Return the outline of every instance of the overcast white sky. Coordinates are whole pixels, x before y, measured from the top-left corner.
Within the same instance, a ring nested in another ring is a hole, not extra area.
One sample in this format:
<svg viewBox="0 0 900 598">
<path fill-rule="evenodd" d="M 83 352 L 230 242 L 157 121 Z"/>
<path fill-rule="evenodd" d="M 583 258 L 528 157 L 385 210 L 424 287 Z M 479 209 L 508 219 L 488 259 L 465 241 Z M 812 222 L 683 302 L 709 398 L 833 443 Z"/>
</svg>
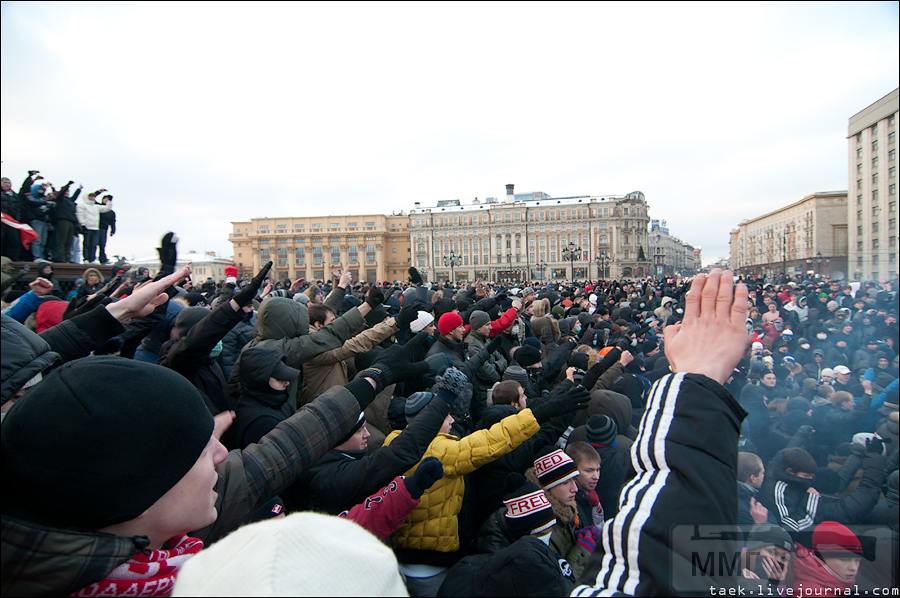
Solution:
<svg viewBox="0 0 900 598">
<path fill-rule="evenodd" d="M 29 168 L 39 169 L 58 186 L 71 178 L 88 188 L 107 187 L 114 193 L 120 233 L 111 242 L 110 251 L 134 257 L 150 255 L 166 229 L 179 233 L 181 250 L 213 250 L 230 257 L 230 221 L 266 216 L 388 213 L 444 199 L 501 196 L 508 182 L 519 192 L 542 190 L 553 195 L 646 193 L 653 218 L 667 219 L 673 234 L 702 247 L 705 263 L 728 254 L 728 230 L 741 220 L 796 200 L 809 192 L 847 188 L 846 124 L 850 116 L 898 86 L 898 3 L 666 4 L 372 4 L 159 3 L 147 4 L 2 2 L 2 171 L 17 188 Z"/>
</svg>

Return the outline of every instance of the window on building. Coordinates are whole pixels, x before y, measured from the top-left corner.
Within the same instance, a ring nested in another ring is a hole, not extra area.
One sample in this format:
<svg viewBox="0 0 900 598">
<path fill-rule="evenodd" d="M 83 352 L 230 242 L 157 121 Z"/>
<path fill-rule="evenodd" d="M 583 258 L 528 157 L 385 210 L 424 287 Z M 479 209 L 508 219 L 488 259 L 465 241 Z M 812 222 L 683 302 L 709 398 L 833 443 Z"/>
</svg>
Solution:
<svg viewBox="0 0 900 598">
<path fill-rule="evenodd" d="M 370 264 L 375 263 L 376 259 L 376 249 L 375 245 L 366 245 L 366 263 Z"/>
<path fill-rule="evenodd" d="M 341 227 L 339 223 L 330 223 L 329 225 L 329 229 L 332 230 L 339 230 Z"/>
<path fill-rule="evenodd" d="M 872 190 L 872 199 L 877 201 L 878 199 L 878 190 L 877 188 Z"/>
<path fill-rule="evenodd" d="M 316 231 L 317 231 L 321 230 L 322 226 L 321 223 L 313 223 L 312 225 L 312 229 Z"/>
<path fill-rule="evenodd" d="M 287 249 L 286 247 L 279 247 L 277 251 L 277 266 L 282 268 L 287 267 L 287 262 L 288 258 Z"/>
<path fill-rule="evenodd" d="M 339 246 L 331 246 L 331 256 L 330 258 L 331 264 L 339 264 L 341 261 L 341 254 Z"/>
<path fill-rule="evenodd" d="M 874 156 L 872 159 L 871 164 L 872 162 L 872 169 L 877 168 L 878 164 L 878 156 Z"/>
<path fill-rule="evenodd" d="M 863 251 L 863 241 L 859 240 L 858 242 L 857 240 L 857 251 Z"/>
<path fill-rule="evenodd" d="M 857 159 L 860 160 L 862 159 L 862 150 L 861 148 L 857 148 L 856 155 Z"/>
<path fill-rule="evenodd" d="M 893 114 L 888 117 L 888 125 L 889 127 L 894 126 L 895 122 L 895 114 L 894 116 Z"/>
<path fill-rule="evenodd" d="M 880 244 L 879 239 L 873 237 L 872 242 L 872 248 L 873 250 L 877 250 L 880 248 Z"/>
<path fill-rule="evenodd" d="M 862 194 L 858 194 L 857 197 L 857 206 L 861 206 L 862 204 Z"/>
<path fill-rule="evenodd" d="M 878 181 L 878 172 L 873 172 L 872 177 L 872 181 L 873 185 L 877 185 Z"/>
<path fill-rule="evenodd" d="M 270 253 L 268 249 L 261 249 L 259 253 L 261 262 L 264 263 L 269 261 L 270 259 Z"/>
<path fill-rule="evenodd" d="M 896 178 L 896 167 L 892 166 L 889 169 L 888 174 L 889 178 Z"/>
<path fill-rule="evenodd" d="M 301 223 L 295 223 L 294 226 L 294 230 L 297 231 L 303 231 L 305 228 L 305 224 Z"/>
<path fill-rule="evenodd" d="M 357 245 L 351 244 L 348 249 L 348 259 L 351 264 L 358 264 L 358 250 Z"/>
<path fill-rule="evenodd" d="M 356 230 L 358 226 L 358 223 L 356 222 L 351 222 L 347 223 L 347 229 L 350 230 Z"/>
<path fill-rule="evenodd" d="M 895 141 L 895 133 L 896 132 L 892 131 L 888 134 L 888 143 L 894 143 Z"/>
<path fill-rule="evenodd" d="M 877 139 L 873 139 L 872 144 L 872 151 L 874 152 L 878 150 L 878 141 Z"/>
<path fill-rule="evenodd" d="M 895 149 L 891 149 L 890 151 L 889 149 L 888 155 L 889 161 L 895 161 L 896 157 L 896 151 Z"/>
<path fill-rule="evenodd" d="M 890 184 L 889 187 L 889 195 L 896 195 L 896 184 Z"/>
<path fill-rule="evenodd" d="M 872 232 L 874 233 L 878 233 L 879 231 L 879 222 L 877 221 L 873 221 L 872 226 Z"/>
<path fill-rule="evenodd" d="M 287 228 L 287 224 L 277 224 L 275 228 L 280 231 L 288 229 Z"/>
<path fill-rule="evenodd" d="M 317 266 L 322 266 L 324 262 L 323 255 L 323 247 L 313 247 L 313 264 Z"/>
<path fill-rule="evenodd" d="M 269 245 L 270 241 L 269 239 L 260 239 L 259 241 L 259 245 L 263 246 L 265 245 Z"/>
<path fill-rule="evenodd" d="M 858 236 L 862 236 L 863 234 L 863 227 L 862 225 L 858 225 L 857 228 L 857 234 Z"/>
<path fill-rule="evenodd" d="M 366 230 L 374 230 L 375 228 L 375 222 L 365 222 L 365 226 Z"/>
<path fill-rule="evenodd" d="M 858 143 L 861 142 L 862 137 L 862 133 L 860 132 L 858 132 L 856 136 L 856 140 Z"/>
<path fill-rule="evenodd" d="M 296 247 L 294 251 L 295 257 L 295 266 L 301 266 L 305 265 L 305 249 L 302 247 Z"/>
</svg>

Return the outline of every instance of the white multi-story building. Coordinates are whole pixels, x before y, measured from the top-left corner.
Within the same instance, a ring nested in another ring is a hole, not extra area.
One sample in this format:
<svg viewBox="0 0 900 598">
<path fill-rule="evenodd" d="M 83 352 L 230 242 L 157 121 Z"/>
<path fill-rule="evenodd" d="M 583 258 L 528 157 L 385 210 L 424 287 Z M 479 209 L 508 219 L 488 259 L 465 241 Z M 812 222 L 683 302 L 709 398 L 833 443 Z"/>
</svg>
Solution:
<svg viewBox="0 0 900 598">
<path fill-rule="evenodd" d="M 442 201 L 431 207 L 422 207 L 418 202 L 409 216 L 411 263 L 432 280 L 458 279 L 535 281 L 570 279 L 640 277 L 652 274 L 647 235 L 648 205 L 642 192 L 636 191 L 623 196 L 593 196 L 554 197 L 542 192 L 514 194 L 512 185 L 506 185 L 506 197 L 502 200 L 491 198 L 466 204 L 456 200 Z"/>
<path fill-rule="evenodd" d="M 653 266 L 653 274 L 658 275 L 678 275 L 685 276 L 694 274 L 701 269 L 701 250 L 689 244 L 670 234 L 666 220 L 651 220 L 649 235 L 650 256 Z"/>
<path fill-rule="evenodd" d="M 848 132 L 849 196 L 854 199 L 848 202 L 849 248 L 850 276 L 856 280 L 884 280 L 898 276 L 898 244 L 896 168 L 897 164 L 896 123 L 898 112 L 898 88 L 849 118 Z"/>
</svg>

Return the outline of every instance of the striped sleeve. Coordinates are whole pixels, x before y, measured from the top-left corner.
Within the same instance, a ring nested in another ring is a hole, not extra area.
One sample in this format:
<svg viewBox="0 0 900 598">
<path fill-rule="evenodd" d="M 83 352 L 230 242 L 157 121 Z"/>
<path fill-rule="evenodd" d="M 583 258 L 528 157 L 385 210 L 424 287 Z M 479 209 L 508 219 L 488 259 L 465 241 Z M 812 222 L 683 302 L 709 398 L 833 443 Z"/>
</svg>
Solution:
<svg viewBox="0 0 900 598">
<path fill-rule="evenodd" d="M 636 475 L 620 492 L 618 514 L 604 524 L 601 541 L 603 555 L 597 576 L 585 579 L 572 592 L 572 596 L 645 595 L 670 595 L 685 591 L 673 585 L 673 569 L 690 560 L 690 554 L 679 554 L 679 546 L 672 546 L 671 535 L 675 525 L 702 525 L 735 524 L 737 508 L 735 492 L 737 445 L 741 421 L 746 414 L 736 401 L 721 385 L 702 375 L 678 373 L 666 375 L 655 383 L 651 389 L 637 438 L 631 449 L 631 459 Z"/>
</svg>

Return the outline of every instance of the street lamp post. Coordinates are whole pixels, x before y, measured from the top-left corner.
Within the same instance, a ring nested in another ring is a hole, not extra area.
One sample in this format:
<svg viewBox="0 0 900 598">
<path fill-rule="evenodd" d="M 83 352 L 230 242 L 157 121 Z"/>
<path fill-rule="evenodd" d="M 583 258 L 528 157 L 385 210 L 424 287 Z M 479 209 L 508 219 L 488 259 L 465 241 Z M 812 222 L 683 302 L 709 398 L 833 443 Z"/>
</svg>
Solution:
<svg viewBox="0 0 900 598">
<path fill-rule="evenodd" d="M 569 242 L 567 246 L 563 248 L 562 252 L 563 260 L 566 261 L 570 261 L 571 274 L 570 281 L 574 281 L 574 261 L 581 259 L 582 249 L 576 246 L 573 242 Z"/>
<path fill-rule="evenodd" d="M 600 278 L 605 280 L 607 277 L 607 267 L 609 256 L 606 251 L 601 251 L 599 255 L 594 259 L 598 266 L 598 274 Z"/>
<path fill-rule="evenodd" d="M 542 284 L 544 281 L 545 269 L 546 271 L 547 266 L 546 262 L 542 260 L 538 265 L 538 266 L 540 270 L 540 278 Z"/>
<path fill-rule="evenodd" d="M 454 268 L 461 264 L 461 257 L 455 254 L 455 253 L 452 249 L 449 256 L 444 256 L 443 261 L 445 267 L 449 266 L 451 274 L 451 283 L 455 285 Z"/>
</svg>

